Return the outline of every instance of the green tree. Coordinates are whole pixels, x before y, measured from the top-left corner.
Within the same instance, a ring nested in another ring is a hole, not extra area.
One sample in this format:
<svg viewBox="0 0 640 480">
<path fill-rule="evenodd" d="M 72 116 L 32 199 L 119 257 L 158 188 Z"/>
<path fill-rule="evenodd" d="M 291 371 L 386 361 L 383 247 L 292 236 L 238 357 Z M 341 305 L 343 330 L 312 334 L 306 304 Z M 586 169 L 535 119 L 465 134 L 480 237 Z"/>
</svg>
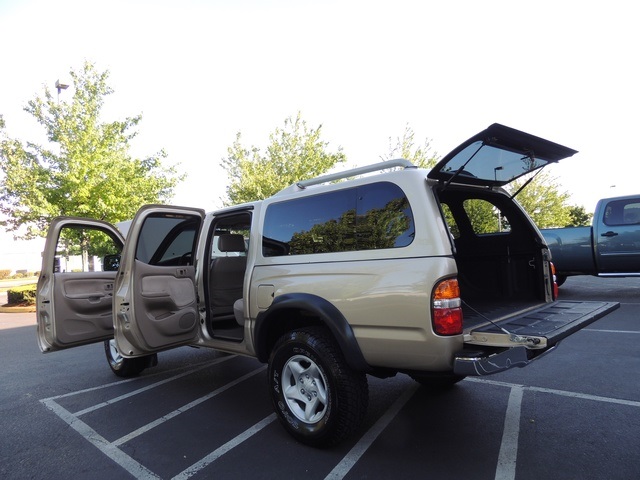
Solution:
<svg viewBox="0 0 640 480">
<path fill-rule="evenodd" d="M 9 138 L 5 131 L 5 125 L 0 117 L 0 167 L 4 173 L 4 180 L 0 188 L 0 210 L 4 219 L 0 224 L 21 238 L 31 238 L 44 235 L 50 219 L 59 215 L 86 216 L 116 222 L 132 217 L 142 204 L 164 202 L 171 198 L 174 188 L 184 177 L 177 174 L 175 167 L 164 167 L 161 160 L 167 157 L 163 150 L 145 158 L 133 158 L 129 152 L 130 142 L 137 134 L 135 130 L 141 120 L 141 115 L 104 123 L 100 117 L 105 97 L 114 92 L 107 84 L 109 72 L 98 72 L 93 64 L 85 62 L 81 70 L 69 72 L 73 82 L 73 98 L 69 101 L 57 101 L 45 85 L 43 95 L 29 101 L 25 108 L 45 130 L 49 144 L 43 145 Z M 23 225 L 27 231 L 18 231 Z"/>
<path fill-rule="evenodd" d="M 544 171 L 534 177 L 534 179 L 523 189 L 517 194 L 516 199 L 527 212 L 539 228 L 545 228 L 563 226 L 570 224 L 571 220 L 570 212 L 571 208 L 567 203 L 570 196 L 566 191 L 562 191 L 557 179 Z M 519 190 L 527 180 L 521 177 L 506 186 L 507 190 L 513 194 Z"/>
<path fill-rule="evenodd" d="M 402 137 L 398 137 L 394 140 L 389 136 L 389 152 L 381 157 L 384 161 L 401 158 L 411 161 L 415 165 L 422 168 L 432 168 L 437 163 L 439 159 L 436 152 L 432 152 L 431 141 L 427 138 L 422 145 L 416 145 L 415 140 L 415 133 L 409 125 L 406 125 Z"/>
<path fill-rule="evenodd" d="M 336 153 L 328 151 L 328 142 L 321 140 L 321 125 L 315 129 L 309 128 L 299 113 L 294 120 L 290 117 L 285 120 L 283 128 L 277 128 L 270 136 L 270 142 L 263 154 L 257 147 L 245 148 L 241 142 L 241 133 L 237 132 L 236 139 L 232 146 L 228 148 L 228 156 L 223 159 L 223 166 L 229 178 L 229 183 L 226 189 L 225 205 L 230 205 L 263 199 L 268 197 L 299 180 L 319 176 L 338 164 L 343 163 L 347 160 L 339 147 Z"/>
<path fill-rule="evenodd" d="M 593 214 L 586 212 L 586 209 L 582 206 L 574 205 L 569 208 L 569 214 L 571 221 L 567 226 L 589 226 L 592 220 Z"/>
</svg>

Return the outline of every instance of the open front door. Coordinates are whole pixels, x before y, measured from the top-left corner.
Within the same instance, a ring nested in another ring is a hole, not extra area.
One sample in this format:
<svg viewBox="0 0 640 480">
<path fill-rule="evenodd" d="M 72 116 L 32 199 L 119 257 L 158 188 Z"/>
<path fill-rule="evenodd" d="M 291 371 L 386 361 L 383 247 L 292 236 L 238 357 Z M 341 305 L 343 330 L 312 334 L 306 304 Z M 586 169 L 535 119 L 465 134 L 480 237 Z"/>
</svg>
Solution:
<svg viewBox="0 0 640 480">
<path fill-rule="evenodd" d="M 37 328 L 39 348 L 45 353 L 109 339 L 113 336 L 112 305 L 115 278 L 124 239 L 117 229 L 108 223 L 84 218 L 60 217 L 53 220 L 48 231 L 37 289 Z"/>
<path fill-rule="evenodd" d="M 199 329 L 199 319 L 195 277 L 196 249 L 205 212 L 198 209 L 150 205 L 141 208 L 132 222 L 122 256 L 121 266 L 115 285 L 115 337 L 119 352 L 125 357 L 135 357 L 182 345 L 192 343 L 197 340 Z"/>
</svg>

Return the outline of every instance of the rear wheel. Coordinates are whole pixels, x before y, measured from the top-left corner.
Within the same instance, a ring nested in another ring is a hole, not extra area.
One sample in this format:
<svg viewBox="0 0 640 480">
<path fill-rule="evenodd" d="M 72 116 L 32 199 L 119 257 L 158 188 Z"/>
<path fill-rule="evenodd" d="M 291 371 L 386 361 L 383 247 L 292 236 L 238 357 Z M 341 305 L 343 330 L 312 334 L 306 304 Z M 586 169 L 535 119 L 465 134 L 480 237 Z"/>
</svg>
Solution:
<svg viewBox="0 0 640 480">
<path fill-rule="evenodd" d="M 110 367 L 114 374 L 121 377 L 133 377 L 139 375 L 145 368 L 157 364 L 157 354 L 136 358 L 124 358 L 120 353 L 114 339 L 109 340 L 105 340 L 104 345 L 106 357 Z"/>
<path fill-rule="evenodd" d="M 354 432 L 361 423 L 368 407 L 368 388 L 366 374 L 350 369 L 341 351 L 329 333 L 323 328 L 310 327 L 305 329 L 289 332 L 280 338 L 271 353 L 268 377 L 270 393 L 275 410 L 281 423 L 292 436 L 302 443 L 318 447 L 327 447 L 337 444 Z"/>
</svg>

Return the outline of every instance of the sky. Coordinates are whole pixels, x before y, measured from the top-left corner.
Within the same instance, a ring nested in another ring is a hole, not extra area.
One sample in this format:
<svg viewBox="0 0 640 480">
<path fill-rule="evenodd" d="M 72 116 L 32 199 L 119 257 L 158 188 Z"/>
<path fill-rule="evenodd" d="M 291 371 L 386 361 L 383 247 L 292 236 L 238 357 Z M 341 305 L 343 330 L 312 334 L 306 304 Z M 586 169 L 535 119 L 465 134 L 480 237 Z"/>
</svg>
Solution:
<svg viewBox="0 0 640 480">
<path fill-rule="evenodd" d="M 47 88 L 70 80 L 69 70 L 80 70 L 85 60 L 94 63 L 99 72 L 107 70 L 114 93 L 105 99 L 105 122 L 143 114 L 131 152 L 140 158 L 164 149 L 168 155 L 166 162 L 188 175 L 170 203 L 212 210 L 220 206 L 227 180 L 220 163 L 239 131 L 245 146 L 266 147 L 271 132 L 299 113 L 312 129 L 322 125 L 322 136 L 332 150 L 342 149 L 353 167 L 375 163 L 389 151 L 389 139 L 399 137 L 409 125 L 419 145 L 429 138 L 433 151 L 441 156 L 495 121 L 576 149 L 579 153 L 548 169 L 571 196 L 570 202 L 592 212 L 599 198 L 639 193 L 640 158 L 633 144 L 640 128 L 640 70 L 637 65 L 640 36 L 633 1 L 611 0 L 607 2 L 559 0 L 516 1 L 346 0 L 219 0 L 0 0 L 0 109 L 9 137 L 25 140 L 41 139 L 42 130 L 22 108 Z M 39 270 L 39 242 L 25 244 L 0 231 L 0 268 Z M 60 102 L 72 92 L 68 90 L 60 93 Z"/>
</svg>

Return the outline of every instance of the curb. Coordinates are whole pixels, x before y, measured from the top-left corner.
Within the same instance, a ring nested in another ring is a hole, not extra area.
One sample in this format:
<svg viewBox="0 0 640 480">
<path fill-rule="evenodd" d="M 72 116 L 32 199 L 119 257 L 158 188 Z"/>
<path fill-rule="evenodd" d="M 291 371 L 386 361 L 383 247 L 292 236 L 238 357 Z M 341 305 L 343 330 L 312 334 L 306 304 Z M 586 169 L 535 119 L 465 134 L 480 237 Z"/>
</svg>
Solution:
<svg viewBox="0 0 640 480">
<path fill-rule="evenodd" d="M 0 306 L 0 313 L 35 313 L 36 311 L 36 307 L 35 305 L 31 306 L 12 306 L 2 305 L 4 306 Z"/>
</svg>

